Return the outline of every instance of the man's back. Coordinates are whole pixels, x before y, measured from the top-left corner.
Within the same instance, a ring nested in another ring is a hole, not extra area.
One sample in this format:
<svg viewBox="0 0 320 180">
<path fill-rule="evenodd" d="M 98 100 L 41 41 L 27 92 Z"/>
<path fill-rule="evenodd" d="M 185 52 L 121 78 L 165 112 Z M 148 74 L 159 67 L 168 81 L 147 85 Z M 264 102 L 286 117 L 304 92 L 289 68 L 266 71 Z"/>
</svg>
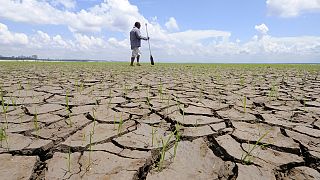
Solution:
<svg viewBox="0 0 320 180">
<path fill-rule="evenodd" d="M 140 30 L 136 27 L 134 27 L 130 32 L 130 37 L 131 49 L 138 47 L 141 47 L 141 35 Z"/>
</svg>

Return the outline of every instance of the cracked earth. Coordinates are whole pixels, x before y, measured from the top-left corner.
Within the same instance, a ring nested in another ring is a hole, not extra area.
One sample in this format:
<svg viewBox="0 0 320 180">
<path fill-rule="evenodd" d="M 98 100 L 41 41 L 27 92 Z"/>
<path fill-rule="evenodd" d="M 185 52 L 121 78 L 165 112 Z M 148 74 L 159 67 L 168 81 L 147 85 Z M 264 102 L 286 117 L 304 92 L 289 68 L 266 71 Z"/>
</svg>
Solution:
<svg viewBox="0 0 320 180">
<path fill-rule="evenodd" d="M 0 62 L 0 73 L 1 103 L 0 126 L 0 175 L 1 179 L 180 179 L 186 180 L 203 179 L 320 179 L 320 67 L 316 65 L 304 66 L 300 65 L 253 65 L 249 66 L 235 65 L 166 65 L 130 67 L 126 64 L 98 63 L 13 63 Z"/>
</svg>

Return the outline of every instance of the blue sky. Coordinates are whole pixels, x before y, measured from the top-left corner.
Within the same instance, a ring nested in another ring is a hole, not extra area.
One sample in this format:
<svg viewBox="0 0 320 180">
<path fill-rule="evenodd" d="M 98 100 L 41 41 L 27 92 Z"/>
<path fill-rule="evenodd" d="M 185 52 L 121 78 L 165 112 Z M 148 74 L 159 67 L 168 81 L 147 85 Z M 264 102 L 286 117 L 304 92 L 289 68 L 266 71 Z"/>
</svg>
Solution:
<svg viewBox="0 0 320 180">
<path fill-rule="evenodd" d="M 226 62 L 230 63 L 247 62 L 264 62 L 268 63 L 281 62 L 287 63 L 308 62 L 320 62 L 320 0 L 298 0 L 294 1 L 286 0 L 226 0 L 222 1 L 212 0 L 201 0 L 197 1 L 191 0 L 104 0 L 26 0 L 20 1 L 0 0 L 0 55 L 8 56 L 17 55 L 29 55 L 36 54 L 41 58 L 56 58 L 95 59 L 119 61 L 127 61 L 130 57 L 130 49 L 128 37 L 130 29 L 135 21 L 149 24 L 151 43 L 153 55 L 158 62 Z M 142 61 L 148 61 L 149 56 L 146 42 L 142 43 Z M 141 30 L 145 35 L 144 25 Z"/>
</svg>

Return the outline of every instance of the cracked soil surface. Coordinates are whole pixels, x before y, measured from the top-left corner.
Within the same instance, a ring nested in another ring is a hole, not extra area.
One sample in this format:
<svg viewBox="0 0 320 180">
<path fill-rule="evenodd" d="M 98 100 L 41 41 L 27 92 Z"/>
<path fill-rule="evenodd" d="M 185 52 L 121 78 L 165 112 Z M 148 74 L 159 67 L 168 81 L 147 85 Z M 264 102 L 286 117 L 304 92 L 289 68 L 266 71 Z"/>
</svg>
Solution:
<svg viewBox="0 0 320 180">
<path fill-rule="evenodd" d="M 320 65 L 196 65 L 162 64 L 152 67 L 145 64 L 140 67 L 131 67 L 122 63 L 84 63 L 0 62 L 1 113 L 0 118 L 0 179 L 148 179 L 181 179 L 185 180 L 208 179 L 320 179 Z"/>
</svg>

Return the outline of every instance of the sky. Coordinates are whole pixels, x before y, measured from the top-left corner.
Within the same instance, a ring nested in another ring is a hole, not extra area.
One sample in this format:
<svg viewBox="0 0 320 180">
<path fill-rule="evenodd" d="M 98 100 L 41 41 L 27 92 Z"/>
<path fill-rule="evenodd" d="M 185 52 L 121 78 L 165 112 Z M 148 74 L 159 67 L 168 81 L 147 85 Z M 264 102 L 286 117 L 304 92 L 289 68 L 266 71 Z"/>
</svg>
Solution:
<svg viewBox="0 0 320 180">
<path fill-rule="evenodd" d="M 36 55 L 40 58 L 63 59 L 90 59 L 112 61 L 129 61 L 131 55 L 129 33 L 136 21 L 142 22 L 141 33 L 146 36 L 145 24 L 147 23 L 149 32 L 152 54 L 155 60 L 159 62 L 226 63 L 320 63 L 320 0 L 204 0 L 76 0 L 0 0 L 0 56 Z M 142 53 L 141 62 L 149 62 L 149 57 L 148 43 L 144 41 L 141 48 Z"/>
</svg>

